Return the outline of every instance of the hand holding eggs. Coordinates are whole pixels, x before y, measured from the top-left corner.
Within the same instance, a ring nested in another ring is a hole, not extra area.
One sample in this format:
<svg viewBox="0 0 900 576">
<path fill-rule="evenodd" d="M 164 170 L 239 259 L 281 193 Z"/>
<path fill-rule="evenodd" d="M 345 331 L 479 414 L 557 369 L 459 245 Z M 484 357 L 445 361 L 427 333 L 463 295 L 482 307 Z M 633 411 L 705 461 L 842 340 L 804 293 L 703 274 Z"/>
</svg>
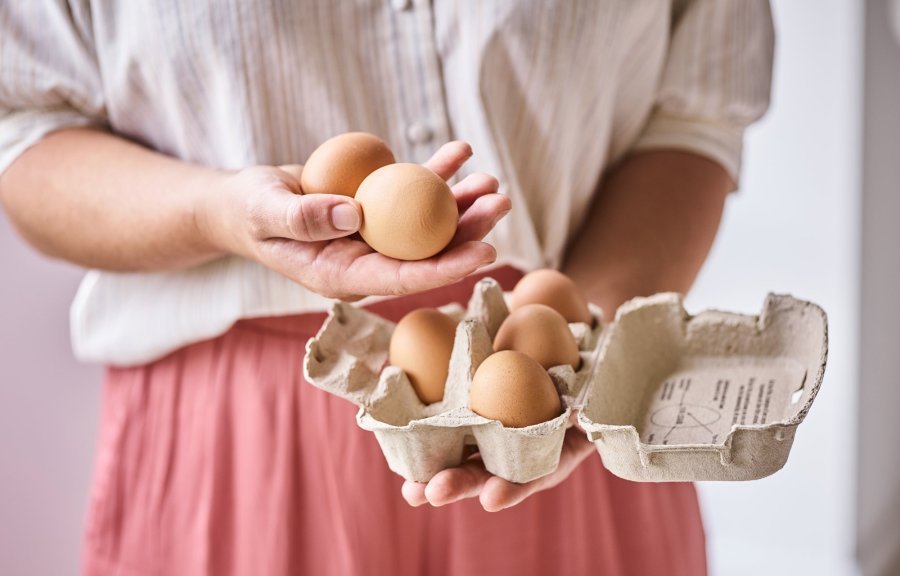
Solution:
<svg viewBox="0 0 900 576">
<path fill-rule="evenodd" d="M 362 211 L 361 236 L 373 249 L 389 257 L 401 260 L 422 260 L 435 255 L 447 247 L 456 232 L 459 216 L 456 200 L 446 182 L 436 174 L 420 164 L 395 163 L 394 155 L 384 141 L 374 135 L 360 132 L 353 132 L 334 137 L 319 146 L 310 156 L 300 176 L 301 189 L 307 194 L 316 193 L 342 194 L 357 199 Z"/>
</svg>

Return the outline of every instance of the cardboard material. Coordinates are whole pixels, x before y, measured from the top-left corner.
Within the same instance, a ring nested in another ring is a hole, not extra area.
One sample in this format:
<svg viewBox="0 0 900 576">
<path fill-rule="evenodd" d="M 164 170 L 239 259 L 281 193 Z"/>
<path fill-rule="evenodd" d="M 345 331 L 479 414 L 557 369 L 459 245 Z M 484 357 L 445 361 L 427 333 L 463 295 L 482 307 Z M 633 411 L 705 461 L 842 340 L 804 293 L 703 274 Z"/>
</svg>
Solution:
<svg viewBox="0 0 900 576">
<path fill-rule="evenodd" d="M 308 342 L 304 368 L 308 382 L 359 405 L 357 424 L 374 433 L 392 470 L 409 480 L 425 482 L 441 470 L 460 464 L 467 455 L 466 445 L 475 445 L 489 472 L 514 482 L 527 482 L 552 472 L 557 466 L 565 432 L 575 418 L 596 445 L 606 467 L 617 476 L 640 481 L 743 480 L 767 476 L 784 466 L 796 429 L 811 405 L 823 377 L 827 346 L 826 314 L 817 306 L 786 296 L 769 296 L 759 317 L 711 311 L 691 317 L 684 311 L 680 295 L 666 294 L 632 300 L 618 309 L 614 324 L 603 325 L 599 308 L 591 307 L 595 325 L 569 324 L 580 348 L 582 364 L 577 372 L 568 366 L 553 367 L 549 372 L 560 393 L 564 412 L 554 420 L 523 428 L 507 428 L 468 410 L 468 390 L 479 363 L 492 353 L 491 340 L 509 312 L 502 290 L 496 282 L 487 278 L 476 285 L 467 310 L 451 307 L 443 310 L 459 319 L 443 401 L 423 406 L 402 370 L 386 364 L 393 323 L 346 303 L 336 303 L 318 335 Z"/>
</svg>

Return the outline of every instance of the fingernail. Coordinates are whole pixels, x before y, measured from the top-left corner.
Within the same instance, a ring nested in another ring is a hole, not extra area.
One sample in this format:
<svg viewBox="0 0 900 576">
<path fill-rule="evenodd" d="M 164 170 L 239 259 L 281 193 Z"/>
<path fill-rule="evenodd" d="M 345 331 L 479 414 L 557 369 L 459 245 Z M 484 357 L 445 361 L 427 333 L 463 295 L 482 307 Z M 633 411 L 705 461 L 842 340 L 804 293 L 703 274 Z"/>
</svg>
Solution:
<svg viewBox="0 0 900 576">
<path fill-rule="evenodd" d="M 496 261 L 497 257 L 497 253 L 496 248 L 489 244 L 485 243 L 490 249 L 491 253 L 491 255 L 489 263 L 492 263 Z"/>
<path fill-rule="evenodd" d="M 360 219 L 358 211 L 355 207 L 347 203 L 343 203 L 335 206 L 332 210 L 331 216 L 333 226 L 337 229 L 343 231 L 353 231 L 357 230 L 360 224 Z"/>
</svg>

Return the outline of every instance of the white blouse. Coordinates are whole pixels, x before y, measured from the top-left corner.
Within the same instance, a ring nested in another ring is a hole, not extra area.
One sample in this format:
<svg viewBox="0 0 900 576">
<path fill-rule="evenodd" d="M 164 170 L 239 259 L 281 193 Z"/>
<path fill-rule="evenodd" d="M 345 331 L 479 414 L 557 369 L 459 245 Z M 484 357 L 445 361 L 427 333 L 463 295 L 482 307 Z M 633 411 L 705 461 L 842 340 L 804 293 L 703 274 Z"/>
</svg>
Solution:
<svg viewBox="0 0 900 576">
<path fill-rule="evenodd" d="M 0 3 L 0 172 L 45 134 L 64 127 L 96 125 L 178 158 L 231 169 L 257 164 L 302 163 L 318 144 L 337 133 L 359 129 L 383 136 L 400 161 L 424 162 L 445 140 L 464 139 L 476 152 L 460 174 L 482 171 L 497 175 L 515 207 L 487 238 L 498 249 L 499 261 L 528 269 L 559 264 L 568 240 L 582 222 L 605 169 L 629 151 L 664 148 L 694 151 L 717 161 L 738 181 L 743 128 L 764 114 L 769 100 L 774 32 L 767 1 L 555 0 L 251 0 L 126 2 L 111 0 L 33 0 Z M 192 342 L 222 334 L 238 319 L 324 309 L 327 300 L 256 264 L 233 256 L 190 269 L 147 273 L 88 272 L 71 308 L 73 349 L 80 359 L 118 365 L 143 364 Z"/>
</svg>

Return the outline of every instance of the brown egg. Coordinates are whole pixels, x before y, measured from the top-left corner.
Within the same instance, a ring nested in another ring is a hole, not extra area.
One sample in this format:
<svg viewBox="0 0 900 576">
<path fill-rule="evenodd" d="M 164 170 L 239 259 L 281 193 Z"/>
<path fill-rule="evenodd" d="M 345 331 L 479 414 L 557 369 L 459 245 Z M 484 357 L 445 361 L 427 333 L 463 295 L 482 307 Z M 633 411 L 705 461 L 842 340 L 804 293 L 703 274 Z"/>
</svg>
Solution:
<svg viewBox="0 0 900 576">
<path fill-rule="evenodd" d="M 391 338 L 389 350 L 389 363 L 404 369 L 416 393 L 424 404 L 428 404 L 440 401 L 443 397 L 453 345 L 457 321 L 436 309 L 425 308 L 412 311 L 403 317 L 395 328 Z"/>
<path fill-rule="evenodd" d="M 543 304 L 549 306 L 559 312 L 569 322 L 582 322 L 591 324 L 593 320 L 585 299 L 577 285 L 569 278 L 560 272 L 550 269 L 541 269 L 526 274 L 517 284 L 512 292 L 511 309 L 515 310 L 528 304 Z"/>
<path fill-rule="evenodd" d="M 561 402 L 557 391 L 547 372 L 535 360 L 517 351 L 508 350 L 494 353 L 483 361 L 476 371 L 470 388 L 469 406 L 472 411 L 487 418 L 498 420 L 506 427 L 523 427 L 550 420 L 561 414 Z"/>
<path fill-rule="evenodd" d="M 517 309 L 509 315 L 499 328 L 493 344 L 495 351 L 514 350 L 525 354 L 535 360 L 545 369 L 567 363 L 577 370 L 580 360 L 577 343 L 565 319 L 554 308 L 541 304 L 528 304 Z"/>
<path fill-rule="evenodd" d="M 393 153 L 384 141 L 372 134 L 361 132 L 350 132 L 333 137 L 320 145 L 309 157 L 302 171 L 300 179 L 301 188 L 306 195 L 319 193 L 338 194 L 353 197 L 362 181 L 375 170 L 395 161 Z"/>
<path fill-rule="evenodd" d="M 363 220 L 360 229 L 361 236 L 372 248 L 384 255 L 401 260 L 420 260 L 433 256 L 445 248 L 454 236 L 459 216 L 455 198 L 446 182 L 430 170 L 419 164 L 397 163 L 380 168 L 368 176 L 359 187 L 356 198 L 362 208 Z"/>
</svg>

